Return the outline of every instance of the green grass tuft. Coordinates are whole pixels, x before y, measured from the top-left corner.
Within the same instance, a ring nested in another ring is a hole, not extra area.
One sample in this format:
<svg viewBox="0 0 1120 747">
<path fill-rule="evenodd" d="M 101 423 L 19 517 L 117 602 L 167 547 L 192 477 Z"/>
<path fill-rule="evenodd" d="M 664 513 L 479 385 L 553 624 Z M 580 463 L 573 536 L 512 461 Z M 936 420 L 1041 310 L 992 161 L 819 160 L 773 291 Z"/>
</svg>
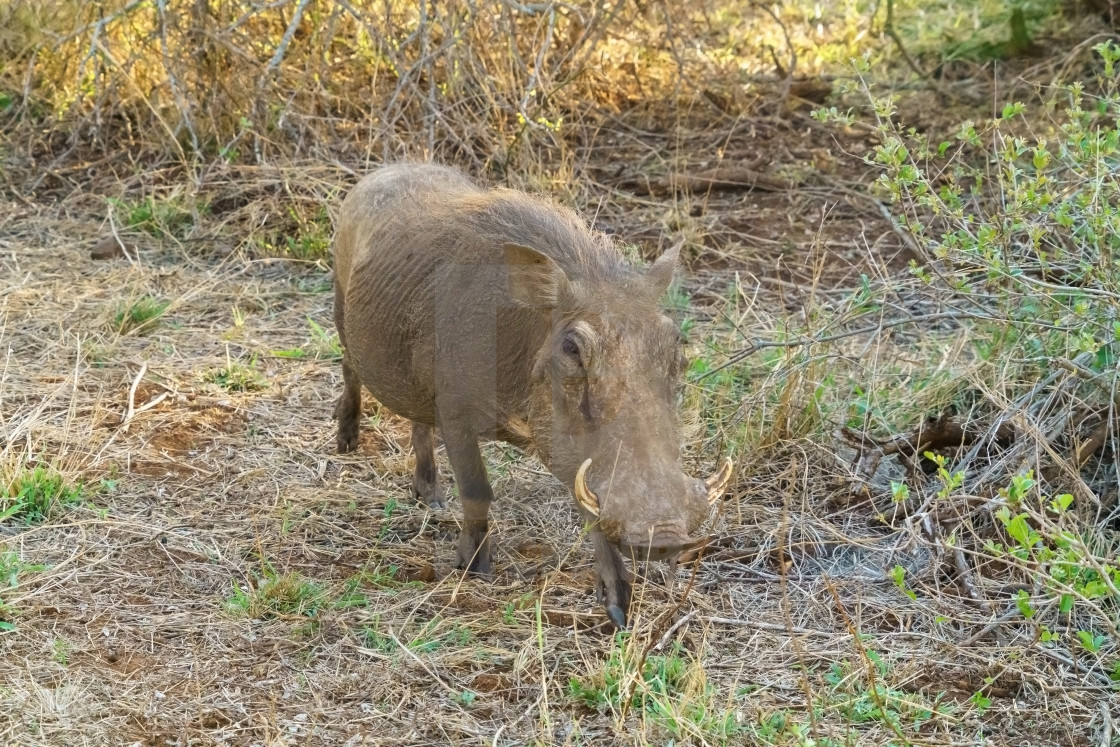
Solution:
<svg viewBox="0 0 1120 747">
<path fill-rule="evenodd" d="M 112 325 L 121 334 L 132 331 L 148 331 L 157 324 L 169 306 L 171 302 L 145 296 L 126 306 L 119 308 L 113 317 Z"/>
<path fill-rule="evenodd" d="M 192 212 L 182 199 L 171 197 L 158 201 L 151 196 L 138 201 L 132 201 L 110 197 L 108 201 L 115 210 L 121 221 L 127 228 L 146 233 L 156 238 L 177 238 L 185 235 L 194 222 L 194 217 Z"/>
<path fill-rule="evenodd" d="M 716 689 L 706 682 L 702 668 L 684 657 L 681 649 L 676 647 L 667 655 L 645 655 L 644 647 L 620 632 L 616 637 L 607 659 L 600 668 L 584 677 L 570 677 L 567 689 L 568 695 L 588 708 L 598 711 L 622 712 L 633 709 L 642 712 L 647 719 L 665 730 L 675 739 L 693 737 L 724 744 L 742 730 L 734 713 L 719 708 L 716 704 Z"/>
<path fill-rule="evenodd" d="M 47 466 L 39 465 L 31 469 L 20 469 L 0 493 L 0 524 L 11 519 L 27 524 L 44 521 L 59 509 L 79 504 L 83 498 L 83 486 L 71 484 L 58 472 Z"/>
<path fill-rule="evenodd" d="M 284 615 L 316 616 L 327 600 L 327 594 L 319 584 L 304 578 L 297 573 L 278 574 L 269 570 L 254 586 L 234 585 L 224 605 L 227 612 L 236 616 L 260 619 Z"/>
<path fill-rule="evenodd" d="M 204 382 L 216 385 L 228 392 L 250 392 L 264 390 L 268 385 L 264 378 L 256 369 L 256 362 L 254 357 L 247 366 L 230 359 L 224 367 L 212 369 L 203 374 L 202 378 Z"/>
</svg>

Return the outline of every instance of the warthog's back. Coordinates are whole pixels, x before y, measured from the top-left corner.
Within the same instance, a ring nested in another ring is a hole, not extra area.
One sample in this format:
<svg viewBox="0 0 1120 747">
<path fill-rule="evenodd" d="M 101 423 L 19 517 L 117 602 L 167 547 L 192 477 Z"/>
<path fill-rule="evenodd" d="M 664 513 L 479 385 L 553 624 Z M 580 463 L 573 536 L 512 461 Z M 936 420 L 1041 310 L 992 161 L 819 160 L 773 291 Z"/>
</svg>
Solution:
<svg viewBox="0 0 1120 747">
<path fill-rule="evenodd" d="M 373 395 L 394 412 L 416 421 L 434 424 L 438 390 L 440 411 L 470 409 L 480 432 L 491 433 L 507 418 L 522 417 L 532 357 L 546 331 L 540 319 L 508 300 L 503 244 L 511 242 L 532 246 L 555 260 L 574 279 L 588 276 L 604 282 L 622 271 L 617 253 L 584 227 L 574 212 L 506 188 L 484 191 L 454 169 L 434 165 L 402 164 L 380 169 L 361 181 L 343 202 L 335 243 L 336 319 L 349 360 Z"/>
</svg>

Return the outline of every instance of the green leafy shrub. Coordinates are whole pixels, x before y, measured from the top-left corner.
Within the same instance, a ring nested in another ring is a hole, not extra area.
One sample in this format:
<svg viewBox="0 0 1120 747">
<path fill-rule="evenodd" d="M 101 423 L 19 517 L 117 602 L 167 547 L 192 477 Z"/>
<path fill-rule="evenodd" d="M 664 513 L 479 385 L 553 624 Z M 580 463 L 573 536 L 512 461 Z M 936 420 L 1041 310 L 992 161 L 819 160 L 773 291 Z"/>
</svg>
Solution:
<svg viewBox="0 0 1120 747">
<path fill-rule="evenodd" d="M 931 415 L 943 409 L 976 425 L 977 441 L 945 453 L 927 452 L 920 472 L 911 464 L 909 481 L 892 485 L 892 501 L 905 514 L 923 504 L 942 517 L 930 541 L 963 550 L 954 565 L 973 597 L 1000 601 L 1037 630 L 1041 645 L 1070 648 L 1071 656 L 1094 657 L 1102 679 L 1117 646 L 1120 603 L 1120 538 L 1116 535 L 1118 438 L 1115 415 L 1120 387 L 1120 139 L 1120 47 L 1109 41 L 1095 46 L 1100 74 L 1090 82 L 1054 87 L 1041 102 L 1009 102 L 995 118 L 961 123 L 947 138 L 919 132 L 896 121 L 893 96 L 877 94 L 866 80 L 867 63 L 858 63 L 852 91 L 866 98 L 866 115 L 832 109 L 816 112 L 818 119 L 857 126 L 866 120 L 879 141 L 865 161 L 879 172 L 874 191 L 889 202 L 896 226 L 920 257 L 909 265 L 913 282 L 891 288 L 905 303 L 934 305 L 953 327 L 938 334 L 946 349 L 956 344 L 967 362 L 952 402 L 928 400 L 923 392 L 910 393 L 917 409 Z M 899 432 L 903 425 L 886 414 L 877 425 Z M 1074 635 L 1063 636 L 1050 630 L 1070 624 Z M 996 435 L 1006 425 L 1014 426 L 1002 441 Z"/>
</svg>

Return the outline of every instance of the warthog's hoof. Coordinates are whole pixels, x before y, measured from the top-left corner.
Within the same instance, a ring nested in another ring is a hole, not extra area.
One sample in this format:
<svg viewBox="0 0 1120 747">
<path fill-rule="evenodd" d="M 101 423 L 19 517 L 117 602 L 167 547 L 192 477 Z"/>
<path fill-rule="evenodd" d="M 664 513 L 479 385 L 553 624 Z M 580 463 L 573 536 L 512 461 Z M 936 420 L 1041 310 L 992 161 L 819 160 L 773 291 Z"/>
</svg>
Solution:
<svg viewBox="0 0 1120 747">
<path fill-rule="evenodd" d="M 348 453 L 357 449 L 358 445 L 360 408 L 354 404 L 353 400 L 344 394 L 337 402 L 332 413 L 334 419 L 338 420 L 337 441 L 337 453 Z"/>
<path fill-rule="evenodd" d="M 340 421 L 337 436 L 337 449 L 338 453 L 343 454 L 354 451 L 358 448 L 359 432 L 359 424 L 356 418 L 349 421 Z"/>
<path fill-rule="evenodd" d="M 427 480 L 415 475 L 411 487 L 411 494 L 413 498 L 423 503 L 430 509 L 446 508 L 448 503 L 446 490 L 439 484 L 438 480 Z"/>
<path fill-rule="evenodd" d="M 623 630 L 627 628 L 628 620 L 628 614 L 632 593 L 632 585 L 626 580 L 618 579 L 606 584 L 600 577 L 596 583 L 598 597 L 604 607 L 608 618 L 617 629 Z"/>
<path fill-rule="evenodd" d="M 468 522 L 460 534 L 458 546 L 456 568 L 467 571 L 471 575 L 478 576 L 488 580 L 492 578 L 490 551 L 486 525 L 482 522 L 482 527 L 473 526 Z"/>
</svg>

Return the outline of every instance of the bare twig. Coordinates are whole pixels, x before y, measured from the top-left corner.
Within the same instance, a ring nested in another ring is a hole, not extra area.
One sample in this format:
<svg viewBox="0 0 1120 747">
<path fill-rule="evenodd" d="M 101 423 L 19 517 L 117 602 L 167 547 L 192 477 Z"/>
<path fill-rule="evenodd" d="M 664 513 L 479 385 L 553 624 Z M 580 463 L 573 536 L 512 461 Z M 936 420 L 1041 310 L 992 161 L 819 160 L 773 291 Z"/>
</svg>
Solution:
<svg viewBox="0 0 1120 747">
<path fill-rule="evenodd" d="M 295 33 L 298 29 L 304 12 L 310 1 L 311 0 L 300 0 L 299 4 L 295 10 L 291 19 L 272 57 L 266 67 L 264 73 L 267 77 L 276 71 L 283 60 L 288 47 Z"/>
<path fill-rule="evenodd" d="M 121 427 L 123 431 L 127 432 L 131 421 L 135 414 L 135 396 L 137 389 L 147 370 L 147 362 L 143 362 L 130 387 L 128 396 L 127 409 L 121 421 Z"/>
<path fill-rule="evenodd" d="M 160 42 L 163 59 L 163 64 L 178 108 L 182 117 L 182 123 L 187 129 L 190 135 L 193 152 L 196 157 L 200 155 L 200 147 L 199 138 L 192 119 L 190 104 L 176 75 L 171 59 L 167 37 L 167 25 L 166 0 L 157 0 L 157 7 L 159 12 L 160 32 Z"/>
<path fill-rule="evenodd" d="M 886 0 L 886 18 L 884 22 L 884 30 L 893 41 L 907 64 L 918 76 L 924 80 L 929 80 L 929 76 L 921 68 L 907 50 L 894 26 L 894 4 L 893 0 Z"/>
<path fill-rule="evenodd" d="M 414 653 L 409 647 L 402 643 L 395 633 L 392 627 L 388 627 L 387 631 L 391 639 L 396 643 L 400 650 L 420 666 L 432 680 L 439 684 L 446 692 L 454 698 L 459 696 L 460 692 L 451 687 L 427 664 Z"/>
<path fill-rule="evenodd" d="M 696 616 L 698 610 L 691 610 L 675 622 L 661 637 L 652 650 L 658 651 L 662 650 L 672 636 L 683 626 Z"/>
<path fill-rule="evenodd" d="M 789 54 L 788 65 L 783 72 L 780 65 L 779 70 L 784 73 L 784 79 L 782 85 L 782 91 L 779 102 L 775 111 L 780 115 L 784 110 L 789 97 L 792 83 L 797 65 L 797 53 L 787 26 L 777 13 L 771 4 L 756 2 L 752 2 L 752 6 L 757 10 L 761 10 L 771 17 L 775 24 L 781 29 Z"/>
<path fill-rule="evenodd" d="M 713 616 L 704 618 L 707 623 L 746 627 L 750 627 L 779 633 L 825 637 L 834 637 L 835 633 L 819 630 L 809 629 L 797 626 L 789 626 L 782 624 L 777 624 L 754 620 L 745 620 Z"/>
<path fill-rule="evenodd" d="M 989 605 L 979 591 L 962 548 L 958 544 L 954 544 L 949 554 L 957 571 L 958 578 L 968 594 L 968 598 L 978 606 L 987 609 Z M 947 547 L 938 530 L 933 537 L 944 553 Z"/>
<path fill-rule="evenodd" d="M 977 318 L 974 313 L 959 311 L 946 311 L 881 322 L 877 324 L 821 337 L 785 341 L 763 340 L 756 340 L 747 347 L 734 352 L 729 357 L 727 361 L 709 370 L 696 379 L 701 380 L 741 361 L 753 354 L 768 348 L 781 348 L 802 347 L 826 343 L 865 334 L 870 334 L 896 327 L 941 319 Z"/>
</svg>

